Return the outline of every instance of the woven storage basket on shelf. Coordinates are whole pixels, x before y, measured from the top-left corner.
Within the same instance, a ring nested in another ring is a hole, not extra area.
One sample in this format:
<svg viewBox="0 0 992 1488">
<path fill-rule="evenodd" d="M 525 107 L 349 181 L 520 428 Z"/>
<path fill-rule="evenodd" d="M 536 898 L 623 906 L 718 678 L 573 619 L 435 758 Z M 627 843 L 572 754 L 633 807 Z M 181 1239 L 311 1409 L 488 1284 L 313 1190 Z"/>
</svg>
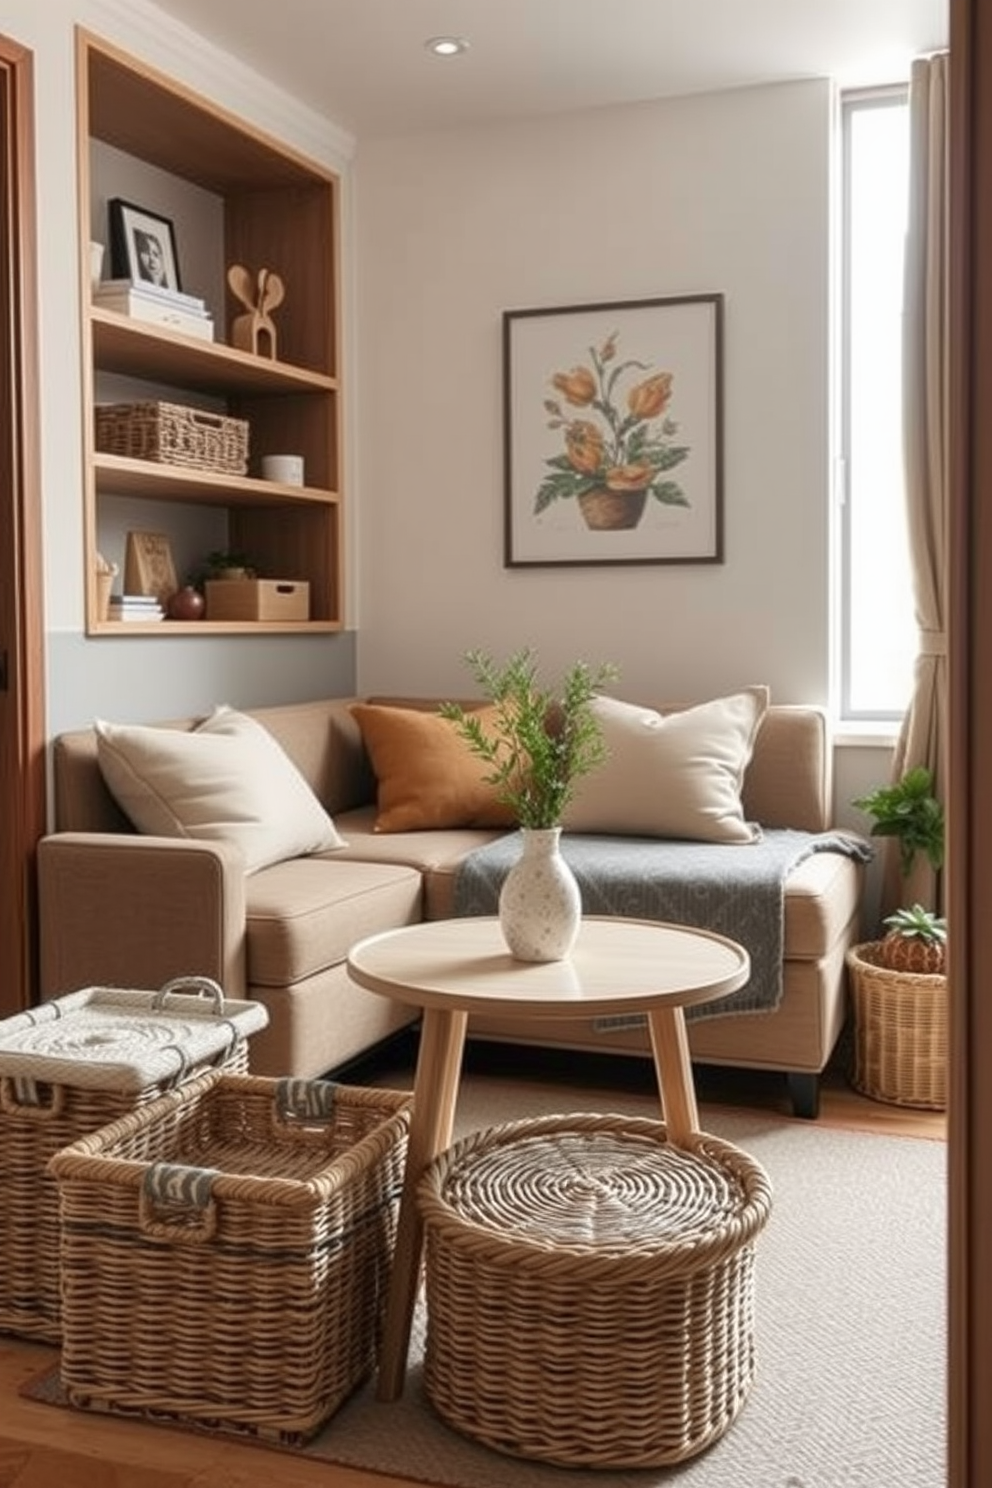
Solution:
<svg viewBox="0 0 992 1488">
<path fill-rule="evenodd" d="M 159 401 L 97 405 L 95 411 L 95 444 L 99 452 L 203 470 L 242 475 L 247 472 L 249 427 L 247 421 L 199 408 Z"/>
<path fill-rule="evenodd" d="M 944 1110 L 947 1103 L 948 996 L 946 975 L 894 971 L 877 964 L 883 942 L 873 941 L 854 946 L 846 953 L 854 1014 L 852 1085 L 872 1099 L 909 1107 Z"/>
<path fill-rule="evenodd" d="M 269 1022 L 262 1003 L 225 999 L 219 985 L 206 978 L 180 977 L 155 992 L 105 988 L 82 989 L 0 1022 L 0 1331 L 54 1344 L 60 1340 L 59 1220 L 57 1188 L 47 1171 L 48 1160 L 63 1147 L 161 1095 L 166 1089 L 214 1065 L 234 1071 L 248 1070 L 248 1037 Z"/>
<path fill-rule="evenodd" d="M 406 1148 L 410 1094 L 332 1084 L 208 1073 L 55 1155 L 51 1163 L 61 1196 L 63 1228 L 63 1385 L 74 1406 L 218 1425 L 278 1441 L 297 1444 L 311 1436 L 376 1365 Z"/>
<path fill-rule="evenodd" d="M 425 1388 L 436 1411 L 453 1428 L 501 1452 L 570 1467 L 645 1467 L 681 1462 L 715 1441 L 734 1420 L 751 1387 L 755 1364 L 753 1329 L 754 1239 L 770 1215 L 771 1189 L 762 1167 L 745 1153 L 718 1138 L 698 1133 L 684 1149 L 669 1145 L 661 1122 L 615 1116 L 571 1115 L 516 1122 L 468 1137 L 433 1161 L 418 1187 L 418 1201 L 425 1225 L 427 1318 Z"/>
</svg>

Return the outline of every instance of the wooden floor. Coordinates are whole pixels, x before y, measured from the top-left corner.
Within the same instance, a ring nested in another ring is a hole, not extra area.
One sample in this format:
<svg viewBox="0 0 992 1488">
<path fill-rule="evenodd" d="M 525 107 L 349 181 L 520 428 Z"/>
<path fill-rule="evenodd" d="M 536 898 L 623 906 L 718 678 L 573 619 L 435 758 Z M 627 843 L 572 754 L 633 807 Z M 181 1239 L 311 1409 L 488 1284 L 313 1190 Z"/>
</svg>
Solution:
<svg viewBox="0 0 992 1488">
<path fill-rule="evenodd" d="M 55 1361 L 55 1350 L 0 1336 L 0 1485 L 4 1488 L 268 1488 L 406 1488 L 405 1480 L 304 1460 L 292 1455 L 79 1412 L 62 1411 L 20 1398 L 18 1387 Z M 944 1114 L 914 1111 L 869 1100 L 852 1091 L 839 1067 L 824 1075 L 820 1122 L 831 1126 L 942 1140 L 947 1134 Z M 790 1116 L 784 1080 L 775 1074 L 702 1069 L 696 1071 L 697 1089 L 704 1115 L 707 1105 L 763 1109 Z M 579 1072 L 591 1087 L 650 1086 L 651 1068 L 643 1061 L 543 1056 L 516 1062 L 520 1080 L 574 1079 Z M 391 1053 L 390 1072 L 402 1077 L 412 1069 L 402 1044 Z M 468 1067 L 493 1057 L 481 1045 L 467 1055 Z M 354 1069 L 348 1078 L 375 1073 L 366 1066 Z"/>
</svg>

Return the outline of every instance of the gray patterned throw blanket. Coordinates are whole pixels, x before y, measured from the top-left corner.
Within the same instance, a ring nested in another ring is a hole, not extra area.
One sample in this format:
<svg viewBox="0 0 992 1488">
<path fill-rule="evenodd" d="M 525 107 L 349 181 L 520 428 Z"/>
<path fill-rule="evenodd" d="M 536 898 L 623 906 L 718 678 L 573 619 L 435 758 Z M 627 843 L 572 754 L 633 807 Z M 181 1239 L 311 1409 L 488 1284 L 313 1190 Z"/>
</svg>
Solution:
<svg viewBox="0 0 992 1488">
<path fill-rule="evenodd" d="M 579 884 L 584 913 L 655 920 L 690 925 L 720 933 L 746 947 L 751 958 L 751 977 L 745 986 L 725 999 L 685 1010 L 690 1018 L 775 1010 L 781 998 L 786 878 L 810 854 L 826 851 L 840 853 L 866 863 L 873 857 L 873 848 L 864 838 L 841 832 L 815 834 L 789 829 L 765 829 L 757 843 L 731 845 L 563 833 L 560 847 Z M 494 915 L 497 911 L 500 886 L 520 852 L 519 834 L 511 833 L 470 854 L 458 872 L 454 890 L 455 915 Z"/>
</svg>

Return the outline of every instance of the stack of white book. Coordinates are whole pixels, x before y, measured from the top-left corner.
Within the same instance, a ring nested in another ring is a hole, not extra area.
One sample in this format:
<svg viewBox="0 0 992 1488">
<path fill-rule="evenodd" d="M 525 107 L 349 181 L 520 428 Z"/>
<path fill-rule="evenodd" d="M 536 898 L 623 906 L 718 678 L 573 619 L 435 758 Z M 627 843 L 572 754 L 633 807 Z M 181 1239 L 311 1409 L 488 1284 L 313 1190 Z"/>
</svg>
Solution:
<svg viewBox="0 0 992 1488">
<path fill-rule="evenodd" d="M 110 620 L 129 621 L 159 621 L 165 618 L 165 609 L 156 596 L 136 594 L 111 594 L 109 606 L 109 616 Z"/>
<path fill-rule="evenodd" d="M 112 279 L 100 282 L 93 291 L 93 303 L 101 308 L 134 318 L 165 325 L 184 334 L 210 340 L 214 338 L 213 321 L 202 298 L 137 280 L 129 279 Z"/>
</svg>

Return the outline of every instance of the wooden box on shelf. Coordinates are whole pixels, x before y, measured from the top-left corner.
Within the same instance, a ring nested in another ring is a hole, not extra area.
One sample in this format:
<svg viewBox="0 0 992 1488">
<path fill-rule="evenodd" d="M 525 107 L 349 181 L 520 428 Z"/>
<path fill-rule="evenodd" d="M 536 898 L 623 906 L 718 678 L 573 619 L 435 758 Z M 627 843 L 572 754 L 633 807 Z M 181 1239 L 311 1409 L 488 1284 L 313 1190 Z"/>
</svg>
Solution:
<svg viewBox="0 0 992 1488">
<path fill-rule="evenodd" d="M 208 580 L 205 585 L 208 620 L 241 621 L 307 621 L 309 617 L 309 583 L 305 581 L 247 578 L 226 580 Z"/>
</svg>

